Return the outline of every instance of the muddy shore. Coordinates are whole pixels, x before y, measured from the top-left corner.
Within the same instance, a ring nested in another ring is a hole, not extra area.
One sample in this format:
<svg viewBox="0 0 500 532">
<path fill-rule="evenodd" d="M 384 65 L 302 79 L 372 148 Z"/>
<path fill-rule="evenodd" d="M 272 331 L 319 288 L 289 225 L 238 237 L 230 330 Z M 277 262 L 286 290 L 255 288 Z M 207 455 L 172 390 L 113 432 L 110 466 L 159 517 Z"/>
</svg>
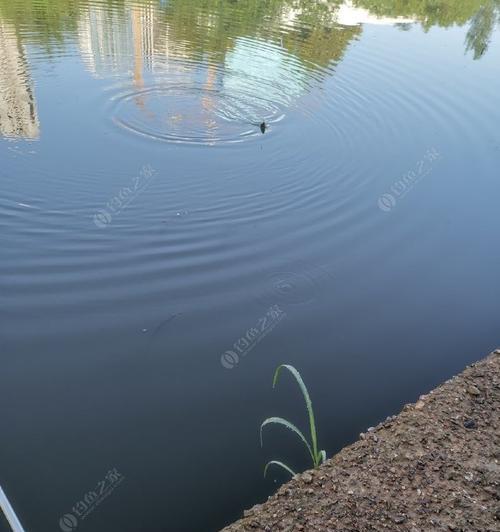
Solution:
<svg viewBox="0 0 500 532">
<path fill-rule="evenodd" d="M 486 358 L 468 367 L 460 374 L 419 399 L 415 404 L 406 405 L 399 415 L 387 418 L 384 422 L 362 434 L 357 442 L 345 448 L 319 468 L 298 475 L 282 486 L 268 501 L 245 512 L 242 519 L 225 528 L 222 532 L 293 532 L 366 531 L 371 530 L 419 532 L 424 531 L 500 531 L 500 350 L 497 349 Z"/>
</svg>

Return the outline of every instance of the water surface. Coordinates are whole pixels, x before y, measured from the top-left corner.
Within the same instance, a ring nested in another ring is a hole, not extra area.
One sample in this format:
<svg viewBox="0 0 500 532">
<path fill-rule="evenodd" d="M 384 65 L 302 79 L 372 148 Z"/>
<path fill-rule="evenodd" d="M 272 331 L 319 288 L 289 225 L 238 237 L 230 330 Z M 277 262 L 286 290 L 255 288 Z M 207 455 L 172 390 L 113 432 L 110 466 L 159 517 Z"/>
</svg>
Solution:
<svg viewBox="0 0 500 532">
<path fill-rule="evenodd" d="M 28 530 L 215 532 L 274 491 L 286 477 L 277 471 L 262 479 L 263 463 L 274 457 L 300 469 L 308 466 L 307 456 L 291 434 L 269 429 L 263 450 L 259 446 L 258 425 L 268 415 L 283 415 L 306 429 L 305 411 L 297 388 L 285 377 L 275 393 L 270 389 L 273 370 L 281 361 L 293 364 L 303 373 L 314 401 L 321 445 L 331 455 L 365 430 L 498 345 L 500 145 L 500 2 L 480 0 L 409 2 L 359 0 L 351 2 L 263 1 L 0 0 L 0 412 L 3 430 L 0 442 L 0 481 Z"/>
</svg>

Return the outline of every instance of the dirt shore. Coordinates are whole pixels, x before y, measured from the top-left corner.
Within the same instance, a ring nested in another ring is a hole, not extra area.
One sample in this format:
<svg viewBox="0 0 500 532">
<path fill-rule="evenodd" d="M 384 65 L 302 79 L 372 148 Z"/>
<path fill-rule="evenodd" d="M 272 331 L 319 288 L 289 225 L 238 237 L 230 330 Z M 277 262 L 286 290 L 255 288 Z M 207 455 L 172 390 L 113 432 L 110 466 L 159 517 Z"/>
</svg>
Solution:
<svg viewBox="0 0 500 532">
<path fill-rule="evenodd" d="M 244 512 L 244 518 L 226 528 L 222 532 L 286 532 L 373 531 L 463 531 L 500 532 L 500 350 L 496 349 L 485 359 L 468 367 L 460 374 L 419 399 L 415 404 L 407 405 L 399 415 L 393 416 L 360 436 L 360 440 L 344 449 L 316 470 L 311 470 L 296 476 L 263 504 Z"/>
</svg>

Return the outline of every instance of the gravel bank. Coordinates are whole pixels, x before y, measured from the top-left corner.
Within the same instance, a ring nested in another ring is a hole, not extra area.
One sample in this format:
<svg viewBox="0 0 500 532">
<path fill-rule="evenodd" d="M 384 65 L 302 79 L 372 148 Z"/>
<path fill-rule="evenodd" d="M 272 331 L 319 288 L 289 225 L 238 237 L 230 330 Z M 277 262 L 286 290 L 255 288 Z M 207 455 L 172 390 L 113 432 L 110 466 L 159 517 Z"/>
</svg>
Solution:
<svg viewBox="0 0 500 532">
<path fill-rule="evenodd" d="M 468 367 L 460 374 L 419 399 L 415 404 L 405 406 L 402 412 L 361 435 L 360 440 L 344 449 L 318 469 L 305 472 L 284 485 L 266 502 L 244 512 L 244 518 L 226 528 L 223 532 L 266 532 L 285 531 L 289 532 L 368 531 L 463 531 L 500 532 L 500 350 L 496 350 L 485 359 Z"/>
</svg>

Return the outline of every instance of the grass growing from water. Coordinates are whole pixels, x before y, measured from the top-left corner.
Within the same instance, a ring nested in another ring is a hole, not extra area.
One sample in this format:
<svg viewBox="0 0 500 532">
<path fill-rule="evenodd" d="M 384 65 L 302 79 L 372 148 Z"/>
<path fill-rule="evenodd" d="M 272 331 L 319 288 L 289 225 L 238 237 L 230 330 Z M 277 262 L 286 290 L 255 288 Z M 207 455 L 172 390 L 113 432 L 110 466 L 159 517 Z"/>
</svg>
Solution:
<svg viewBox="0 0 500 532">
<path fill-rule="evenodd" d="M 283 368 L 289 371 L 295 379 L 303 395 L 308 414 L 310 433 L 310 443 L 306 438 L 302 432 L 293 424 L 284 418 L 278 417 L 271 417 L 264 420 L 260 428 L 260 435 L 261 447 L 263 444 L 263 429 L 266 425 L 275 424 L 282 425 L 296 434 L 303 442 L 311 456 L 313 467 L 316 468 L 326 460 L 326 454 L 324 450 L 318 451 L 317 434 L 314 413 L 311 400 L 306 386 L 300 374 L 294 366 L 283 364 L 276 369 L 273 380 L 273 389 L 275 388 L 281 371 Z M 293 476 L 296 474 L 289 466 L 280 461 L 272 460 L 265 465 L 264 472 L 265 477 L 268 469 L 272 465 L 278 466 L 285 470 Z"/>
</svg>

